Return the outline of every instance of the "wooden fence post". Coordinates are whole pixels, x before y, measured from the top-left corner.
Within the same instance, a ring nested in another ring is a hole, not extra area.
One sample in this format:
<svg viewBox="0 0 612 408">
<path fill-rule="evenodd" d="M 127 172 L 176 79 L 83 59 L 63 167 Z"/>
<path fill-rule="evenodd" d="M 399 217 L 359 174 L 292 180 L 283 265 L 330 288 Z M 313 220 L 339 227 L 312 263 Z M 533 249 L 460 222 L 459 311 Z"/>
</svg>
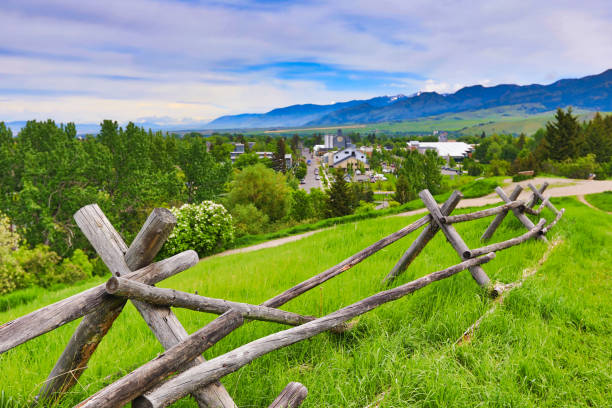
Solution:
<svg viewBox="0 0 612 408">
<path fill-rule="evenodd" d="M 82 207 L 74 216 L 78 225 L 84 214 L 91 214 L 91 222 L 79 226 L 89 240 L 94 239 L 96 243 L 106 241 L 103 248 L 112 247 L 110 259 L 103 259 L 108 257 L 101 257 L 113 275 L 128 273 L 150 263 L 154 258 L 176 224 L 176 217 L 167 209 L 157 208 L 153 210 L 132 244 L 132 251 L 127 247 L 122 238 L 113 227 L 97 204 Z M 72 387 L 85 369 L 89 360 L 123 308 L 127 300 L 109 299 L 99 308 L 95 312 L 85 316 L 77 328 L 64 351 L 56 363 L 36 398 L 37 401 L 50 398 L 58 399 L 61 395 Z M 119 257 L 123 260 L 127 252 L 131 252 L 129 265 L 124 261 L 125 266 L 120 272 L 116 264 L 115 257 Z"/>
<path fill-rule="evenodd" d="M 533 184 L 529 183 L 528 185 L 531 190 L 532 190 L 533 194 L 536 198 L 534 201 L 539 200 L 543 202 L 543 204 L 547 206 L 555 215 L 559 212 L 556 208 L 547 198 L 543 197 L 541 193 L 537 190 Z"/>
<path fill-rule="evenodd" d="M 128 251 L 121 238 L 98 206 L 94 204 L 81 208 L 74 216 L 76 222 L 114 276 L 119 277 L 130 273 L 130 266 L 137 267 L 144 262 L 150 262 L 159 250 L 170 233 L 176 222 L 175 218 L 168 210 L 162 209 L 153 212 L 137 236 L 133 245 L 133 254 L 128 257 L 132 265 L 127 264 L 125 255 Z M 167 350 L 189 336 L 172 311 L 167 307 L 154 306 L 134 300 L 134 304 L 158 339 Z M 219 383 L 214 383 L 194 391 L 194 396 L 200 407 L 223 408 L 234 408 L 235 404 L 223 386 Z M 121 311 L 123 303 L 120 308 L 103 311 L 109 314 L 101 320 L 110 320 L 110 324 L 101 330 L 97 330 L 99 319 L 93 318 L 94 324 L 89 323 L 84 329 L 88 336 L 98 334 L 94 338 L 96 347 L 101 338 L 100 333 L 105 334 L 116 317 Z M 87 344 L 82 338 L 73 336 L 79 346 L 87 349 Z M 204 361 L 201 356 L 191 364 L 196 365 Z M 66 359 L 69 365 L 73 353 L 69 353 Z"/>
<path fill-rule="evenodd" d="M 428 189 L 420 191 L 419 196 L 429 210 L 432 217 L 435 222 L 442 231 L 448 240 L 459 255 L 462 260 L 471 258 L 471 254 L 469 249 L 461 237 L 452 225 L 444 224 L 441 220 L 443 216 L 435 200 Z M 481 266 L 477 265 L 469 268 L 469 270 L 472 276 L 480 286 L 485 286 L 491 281 L 484 271 Z"/>
<path fill-rule="evenodd" d="M 295 408 L 299 407 L 307 396 L 308 392 L 306 387 L 300 383 L 296 382 L 291 382 L 285 387 L 279 395 L 272 403 L 268 408 Z"/>
<path fill-rule="evenodd" d="M 537 203 L 540 198 L 536 194 L 532 193 L 532 194 L 526 205 L 527 208 L 533 208 Z M 538 189 L 539 195 L 542 195 L 549 185 L 547 181 L 543 182 L 539 190 Z"/>
<path fill-rule="evenodd" d="M 528 231 L 529 230 L 533 229 L 535 225 L 519 208 L 515 208 L 511 210 L 513 213 L 525 227 Z M 512 201 L 499 186 L 495 190 L 500 197 L 507 203 Z M 544 235 L 538 235 L 537 239 L 545 242 L 549 242 Z"/>
<path fill-rule="evenodd" d="M 481 237 L 481 241 L 486 241 L 490 239 L 496 230 L 502 222 L 508 213 L 509 210 L 507 210 L 499 214 L 498 214 L 487 228 Z M 520 185 L 517 185 L 510 195 L 509 200 L 514 202 L 518 197 L 523 189 Z M 529 206 L 529 203 L 526 205 Z"/>
<path fill-rule="evenodd" d="M 390 283 L 398 276 L 405 271 L 410 264 L 420 253 L 427 244 L 435 235 L 440 230 L 436 222 L 430 222 L 402 256 L 393 268 L 383 280 L 383 283 Z M 445 216 L 449 216 L 461 199 L 462 195 L 459 191 L 455 190 L 442 206 L 441 213 Z"/>
</svg>

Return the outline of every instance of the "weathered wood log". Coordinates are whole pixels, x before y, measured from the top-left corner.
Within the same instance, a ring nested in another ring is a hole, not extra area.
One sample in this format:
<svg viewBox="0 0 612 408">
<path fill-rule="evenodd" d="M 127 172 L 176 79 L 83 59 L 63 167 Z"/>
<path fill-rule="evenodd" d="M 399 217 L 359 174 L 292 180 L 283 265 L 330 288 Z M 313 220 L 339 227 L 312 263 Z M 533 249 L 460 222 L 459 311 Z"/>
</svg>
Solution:
<svg viewBox="0 0 612 408">
<path fill-rule="evenodd" d="M 125 305 L 125 300 L 109 299 L 99 308 L 95 312 L 85 316 L 77 328 L 41 389 L 36 400 L 52 398 L 57 399 L 74 385 L 81 374 L 87 367 L 87 363 Z M 120 271 L 112 259 L 103 259 L 114 276 L 118 274 L 128 274 L 132 270 L 138 269 L 152 260 L 176 223 L 176 219 L 168 216 L 167 212 L 154 210 L 149 216 L 145 224 L 132 244 L 136 248 L 148 247 L 150 251 L 133 251 L 130 262 L 120 266 L 127 265 L 127 269 Z M 96 240 L 106 239 L 109 247 L 113 249 L 112 253 L 123 259 L 125 254 L 129 249 L 96 203 L 82 208 L 74 216 L 75 220 L 84 233 Z M 153 241 L 152 235 L 157 236 L 155 245 L 146 245 Z M 85 218 L 89 218 L 91 222 L 80 222 Z"/>
<path fill-rule="evenodd" d="M 177 220 L 173 213 L 169 210 L 164 208 L 155 208 L 145 222 L 125 254 L 124 258 L 126 263 L 131 270 L 140 268 L 151 263 L 163 245 L 176 224 Z"/>
<path fill-rule="evenodd" d="M 467 259 L 471 258 L 471 252 L 461 237 L 452 225 L 443 224 L 441 221 L 442 214 L 429 190 L 426 189 L 419 192 L 419 196 L 429 210 L 433 220 L 437 224 L 453 247 L 462 259 Z M 490 281 L 490 280 L 482 268 L 479 265 L 468 268 L 472 276 L 480 286 L 486 286 Z"/>
<path fill-rule="evenodd" d="M 559 212 L 553 204 L 543 196 L 540 192 L 533 184 L 529 183 L 528 185 L 529 187 L 532 191 L 534 196 L 535 196 L 545 204 L 555 215 Z"/>
<path fill-rule="evenodd" d="M 546 205 L 549 200 L 548 196 L 540 205 L 537 210 L 533 210 L 533 209 L 526 206 L 522 207 L 521 208 L 522 211 L 532 215 L 539 215 L 543 209 Z"/>
<path fill-rule="evenodd" d="M 554 220 L 550 224 L 546 226 L 542 229 L 542 233 L 545 234 L 560 220 L 563 215 L 565 211 L 565 209 L 563 208 L 559 211 L 558 211 L 556 216 Z"/>
<path fill-rule="evenodd" d="M 457 215 L 443 216 L 441 217 L 441 221 L 445 224 L 451 224 L 468 221 L 474 220 L 498 214 L 509 210 L 513 208 L 521 207 L 526 204 L 522 201 L 517 200 L 500 206 L 478 211 L 471 213 L 461 214 Z"/>
<path fill-rule="evenodd" d="M 103 408 L 120 407 L 128 403 L 147 390 L 160 383 L 171 374 L 180 370 L 183 365 L 191 361 L 243 323 L 243 319 L 239 312 L 229 311 L 186 338 L 181 342 L 165 351 L 154 359 L 138 368 L 75 406 L 81 408 Z"/>
<path fill-rule="evenodd" d="M 529 208 L 533 208 L 537 203 L 539 199 L 537 195 L 532 193 L 530 198 L 527 202 L 526 206 Z M 543 182 L 538 191 L 539 191 L 540 195 L 542 195 L 549 185 L 547 181 Z"/>
<path fill-rule="evenodd" d="M 222 314 L 230 310 L 234 310 L 238 312 L 245 318 L 297 326 L 316 319 L 314 316 L 306 316 L 273 308 L 201 296 L 171 289 L 159 288 L 122 278 L 113 277 L 106 283 L 106 291 L 110 294 L 139 300 L 151 304 L 186 308 L 192 310 L 218 314 Z"/>
<path fill-rule="evenodd" d="M 286 303 L 290 300 L 336 276 L 349 269 L 383 248 L 393 243 L 430 222 L 431 216 L 427 215 L 405 227 L 373 244 L 323 272 L 305 281 L 266 301 L 261 305 L 276 308 Z"/>
<path fill-rule="evenodd" d="M 481 241 L 486 241 L 490 239 L 496 230 L 502 222 L 508 213 L 509 210 L 506 210 L 497 215 L 491 223 L 487 228 L 481 237 Z M 515 201 L 521 193 L 523 189 L 520 185 L 517 185 L 511 194 L 509 198 L 510 201 Z"/>
<path fill-rule="evenodd" d="M 120 245 L 115 242 L 119 236 L 97 205 L 84 207 L 75 214 L 75 220 L 96 251 L 115 277 L 124 276 L 130 272 Z M 133 301 L 134 305 L 165 349 L 171 348 L 189 336 L 169 307 L 149 305 L 143 302 Z M 223 386 L 218 383 L 209 385 L 201 389 L 195 390 L 193 396 L 201 407 L 220 408 L 235 407 L 235 404 Z M 139 236 L 146 242 L 153 242 L 154 239 L 145 237 L 159 233 L 159 226 L 166 217 L 158 222 L 147 222 L 143 228 L 148 230 Z M 201 356 L 191 363 L 184 366 L 186 368 L 205 361 Z M 139 248 L 147 247 L 154 251 L 157 245 L 138 245 Z M 108 240 L 107 237 L 114 237 L 114 240 Z M 138 259 L 137 255 L 132 259 Z"/>
<path fill-rule="evenodd" d="M 535 237 L 539 234 L 541 234 L 546 221 L 545 219 L 540 219 L 538 223 L 531 230 L 524 234 L 520 236 L 501 242 L 489 245 L 471 250 L 471 257 L 477 257 L 490 252 L 496 252 L 519 244 L 533 237 Z"/>
<path fill-rule="evenodd" d="M 438 225 L 434 222 L 430 222 L 416 239 L 410 246 L 392 269 L 383 280 L 383 283 L 389 284 L 398 276 L 407 269 L 410 264 L 420 253 L 427 244 L 435 235 L 439 229 Z M 462 197 L 461 193 L 455 190 L 442 206 L 441 213 L 445 216 L 449 216 L 461 199 Z M 431 215 L 426 216 L 431 219 Z"/>
<path fill-rule="evenodd" d="M 287 385 L 279 395 L 272 403 L 268 408 L 295 408 L 299 407 L 307 396 L 308 392 L 306 387 L 300 383 L 296 382 L 292 382 Z"/>
<path fill-rule="evenodd" d="M 0 326 L 0 354 L 23 343 L 92 312 L 105 302 L 111 302 L 116 306 L 121 303 L 106 294 L 105 283 L 37 310 Z M 127 275 L 126 278 L 149 285 L 157 283 L 166 278 L 194 266 L 198 261 L 198 254 L 194 251 L 186 251 L 165 260 L 147 266 Z"/>
<path fill-rule="evenodd" d="M 519 208 L 515 208 L 511 210 L 516 217 L 523 224 L 528 231 L 534 228 L 534 224 Z M 495 190 L 500 197 L 507 203 L 512 201 L 499 186 Z M 544 235 L 537 235 L 537 239 L 545 242 L 549 242 Z"/>
<path fill-rule="evenodd" d="M 436 281 L 449 277 L 467 268 L 490 261 L 496 256 L 493 252 L 485 256 L 465 261 L 441 271 L 435 272 L 395 288 L 378 293 L 311 322 L 258 339 L 179 374 L 133 401 L 133 407 L 147 407 L 151 408 L 164 407 L 186 395 L 194 389 L 204 384 L 209 383 L 235 371 L 259 357 L 270 352 L 312 337 L 344 322 L 369 311 L 384 304 L 401 298 Z"/>
</svg>

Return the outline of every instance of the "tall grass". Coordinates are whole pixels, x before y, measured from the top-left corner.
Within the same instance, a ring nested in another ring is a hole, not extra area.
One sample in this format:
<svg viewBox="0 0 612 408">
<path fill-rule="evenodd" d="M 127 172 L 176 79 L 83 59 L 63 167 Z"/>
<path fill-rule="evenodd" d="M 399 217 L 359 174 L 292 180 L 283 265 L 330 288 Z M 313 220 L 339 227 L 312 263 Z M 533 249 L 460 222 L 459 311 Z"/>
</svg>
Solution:
<svg viewBox="0 0 612 408">
<path fill-rule="evenodd" d="M 427 287 L 410 296 L 377 309 L 361 317 L 355 329 L 340 336 L 327 333 L 264 356 L 222 380 L 240 407 L 266 407 L 289 381 L 301 381 L 310 391 L 303 407 L 362 407 L 379 399 L 381 407 L 499 406 L 503 407 L 560 406 L 608 406 L 612 398 L 610 364 L 612 345 L 612 312 L 609 296 L 612 286 L 610 277 L 612 216 L 594 211 L 572 199 L 559 199 L 554 204 L 568 210 L 553 232 L 563 239 L 540 270 L 506 298 L 505 303 L 485 319 L 470 342 L 460 347 L 453 344 L 467 328 L 490 307 L 492 300 L 476 285 L 467 271 Z M 346 258 L 357 251 L 414 220 L 417 216 L 373 219 L 336 226 L 305 239 L 274 248 L 230 256 L 208 258 L 195 267 L 159 285 L 239 301 L 259 303 Z M 129 303 L 93 356 L 88 369 L 61 405 L 69 407 L 163 351 L 137 312 Z M 381 280 L 419 232 L 415 232 L 336 278 L 285 305 L 282 309 L 313 315 L 324 315 L 382 289 Z M 0 355 L 0 405 L 25 404 L 36 392 L 79 322 L 74 322 Z M 506 282 L 517 281 L 525 268 L 535 266 L 547 247 L 544 243 L 532 241 L 502 252 L 484 268 L 492 279 Z M 460 261 L 443 236 L 437 235 L 396 284 L 400 284 Z M 250 322 L 204 353 L 208 359 L 284 327 L 274 323 Z M 39 298 L 0 313 L 2 323 L 101 282 L 93 279 L 76 287 L 54 292 L 40 291 Z M 490 218 L 456 225 L 469 246 L 475 247 Z M 190 333 L 214 319 L 212 315 L 177 309 L 176 314 Z M 509 216 L 493 238 L 501 241 L 525 231 L 518 222 Z M 197 406 L 187 398 L 173 405 L 179 407 Z M 542 216 L 553 219 L 546 209 Z"/>
</svg>

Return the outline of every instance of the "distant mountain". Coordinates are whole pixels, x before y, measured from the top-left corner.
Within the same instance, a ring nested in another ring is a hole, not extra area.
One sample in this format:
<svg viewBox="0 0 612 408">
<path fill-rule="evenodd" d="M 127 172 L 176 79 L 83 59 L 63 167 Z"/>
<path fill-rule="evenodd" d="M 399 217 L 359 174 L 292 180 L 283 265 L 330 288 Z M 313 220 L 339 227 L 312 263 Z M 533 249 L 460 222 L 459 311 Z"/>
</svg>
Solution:
<svg viewBox="0 0 612 408">
<path fill-rule="evenodd" d="M 380 108 L 396 102 L 407 97 L 401 95 L 394 96 L 385 96 L 377 97 L 367 100 L 356 100 L 328 105 L 318 105 L 312 104 L 294 105 L 282 108 L 275 109 L 264 114 L 246 114 L 222 116 L 209 123 L 206 127 L 209 128 L 226 129 L 239 128 L 255 128 L 276 127 L 301 126 L 308 122 L 315 121 L 333 112 L 359 106 L 365 104 L 371 108 Z"/>
<path fill-rule="evenodd" d="M 206 127 L 219 129 L 242 128 L 288 127 L 307 126 L 332 125 L 355 123 L 373 123 L 406 120 L 447 113 L 458 113 L 504 106 L 528 104 L 533 113 L 549 111 L 557 108 L 570 106 L 589 110 L 612 111 L 612 68 L 602 73 L 578 79 L 563 79 L 549 85 L 540 85 L 536 84 L 523 86 L 508 84 L 486 87 L 479 85 L 465 87 L 452 94 L 439 94 L 435 92 L 421 92 L 408 97 L 403 95 L 378 97 L 367 100 L 357 100 L 327 105 L 297 105 L 276 109 L 264 114 L 248 114 L 224 116 L 210 122 Z"/>
</svg>

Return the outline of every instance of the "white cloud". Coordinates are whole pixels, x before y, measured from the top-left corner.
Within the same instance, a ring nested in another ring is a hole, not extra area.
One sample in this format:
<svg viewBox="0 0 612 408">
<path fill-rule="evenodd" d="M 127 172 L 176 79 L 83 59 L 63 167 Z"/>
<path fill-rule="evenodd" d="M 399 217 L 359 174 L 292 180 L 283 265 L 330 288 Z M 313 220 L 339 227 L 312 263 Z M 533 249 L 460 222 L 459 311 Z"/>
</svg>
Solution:
<svg viewBox="0 0 612 408">
<path fill-rule="evenodd" d="M 232 1 L 231 7 L 152 0 L 85 2 L 78 0 L 4 0 L 0 16 L 0 120 L 40 118 L 94 122 L 111 117 L 120 120 L 148 117 L 210 119 L 223 114 L 251 111 L 259 112 L 294 103 L 316 103 L 418 91 L 454 92 L 463 84 L 532 83 L 593 74 L 612 67 L 612 8 L 607 0 L 574 1 L 459 1 L 455 2 L 346 0 L 255 5 L 241 0 Z M 418 74 L 427 80 L 397 78 L 368 91 L 339 86 L 331 90 L 324 80 L 311 76 L 281 79 L 271 70 L 250 71 L 245 67 L 284 61 L 312 61 L 354 71 L 375 71 Z"/>
</svg>

